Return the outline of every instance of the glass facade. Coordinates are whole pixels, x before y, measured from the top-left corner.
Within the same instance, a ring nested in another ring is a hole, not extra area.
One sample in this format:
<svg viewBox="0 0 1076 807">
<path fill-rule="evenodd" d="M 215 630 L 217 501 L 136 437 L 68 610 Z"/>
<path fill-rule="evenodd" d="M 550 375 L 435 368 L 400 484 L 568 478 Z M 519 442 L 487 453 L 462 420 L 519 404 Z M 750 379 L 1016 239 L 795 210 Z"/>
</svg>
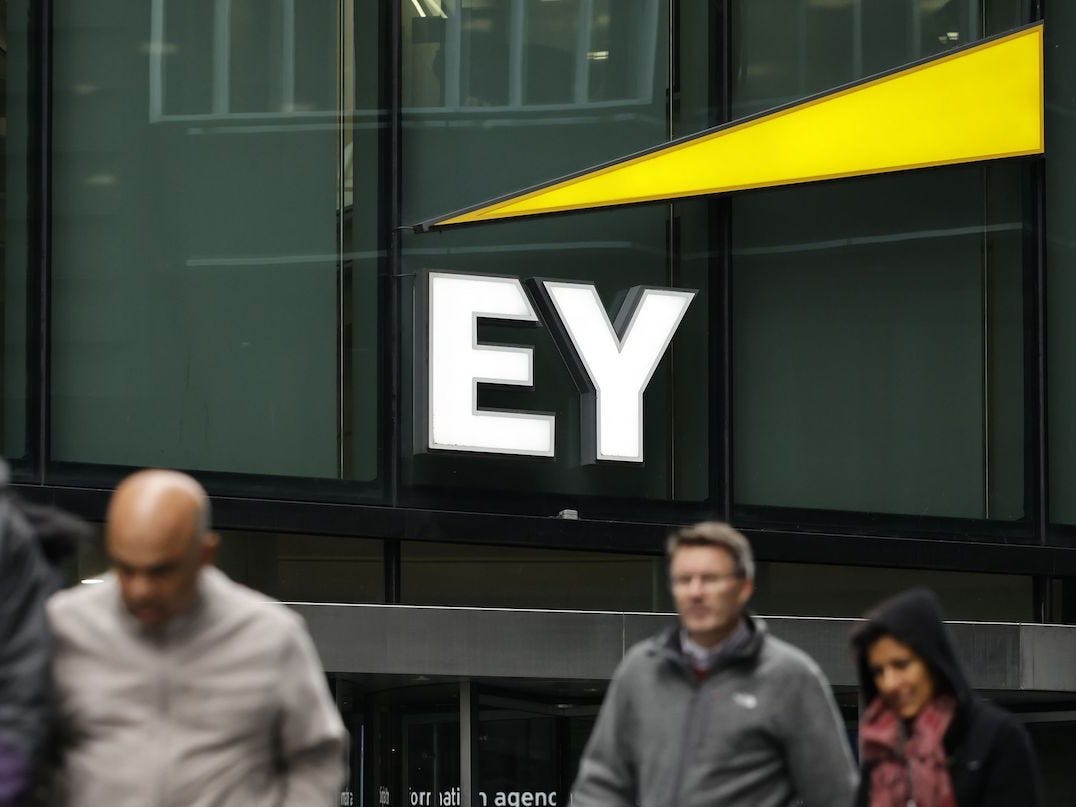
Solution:
<svg viewBox="0 0 1076 807">
<path fill-rule="evenodd" d="M 338 44 L 343 26 L 336 2 L 276 3 L 267 11 L 260 2 L 175 2 L 155 0 L 130 10 L 125 4 L 56 3 L 54 11 L 50 460 L 127 466 L 166 465 L 202 470 L 313 477 L 376 476 L 377 440 L 364 439 L 362 451 L 346 458 L 345 424 L 365 437 L 373 430 L 357 421 L 376 419 L 376 401 L 344 399 L 343 361 L 357 354 L 376 355 L 376 329 L 343 326 L 376 315 L 365 274 L 376 278 L 376 261 L 354 260 L 345 272 L 353 282 L 345 296 L 342 244 L 354 204 L 345 173 L 367 157 L 341 141 L 344 79 L 350 75 Z M 368 378 L 349 380 L 348 389 L 371 387 Z M 368 244 L 351 244 L 351 250 L 371 252 Z"/>
<path fill-rule="evenodd" d="M 1020 0 L 866 4 L 757 2 L 684 8 L 655 0 L 631 8 L 608 2 L 493 0 L 274 3 L 153 1 L 137 9 L 57 2 L 51 21 L 47 217 L 34 194 L 34 100 L 31 69 L 40 42 L 28 9 L 9 5 L 8 99 L 4 407 L 6 457 L 24 461 L 27 482 L 105 486 L 130 466 L 167 465 L 203 472 L 215 491 L 283 500 L 362 501 L 394 507 L 545 516 L 573 508 L 588 518 L 668 523 L 716 514 L 761 527 L 802 523 L 829 530 L 1067 544 L 1046 522 L 1067 523 L 1065 300 L 1064 165 L 1066 11 L 1048 21 L 1047 93 L 1051 162 L 1011 160 L 434 231 L 415 227 L 432 218 L 1009 30 L 1033 18 Z M 632 286 L 689 288 L 698 292 L 643 394 L 643 463 L 586 463 L 586 389 L 544 320 L 526 330 L 480 317 L 476 340 L 531 350 L 534 383 L 525 388 L 476 383 L 476 408 L 551 413 L 558 420 L 553 458 L 531 459 L 423 449 L 420 287 L 428 271 L 593 283 L 611 319 Z M 1038 328 L 1045 322 L 1051 380 L 1040 372 Z"/>
<path fill-rule="evenodd" d="M 669 525 L 717 516 L 748 530 L 760 556 L 757 610 L 774 615 L 852 617 L 894 590 L 925 583 L 940 593 L 953 619 L 1076 622 L 1076 340 L 1068 305 L 1075 297 L 1073 78 L 1076 9 L 1024 0 L 730 0 L 694 4 L 667 0 L 169 0 L 29 3 L 1 2 L 4 166 L 1 447 L 24 491 L 101 520 L 111 484 L 135 466 L 171 466 L 193 471 L 208 487 L 224 534 L 220 565 L 235 578 L 287 602 L 668 612 L 662 539 Z M 428 231 L 423 222 L 1020 27 L 1045 17 L 1046 159 L 1015 159 Z M 592 283 L 611 321 L 634 286 L 697 292 L 642 396 L 642 462 L 586 462 L 589 389 L 541 306 L 533 328 L 477 316 L 475 342 L 531 350 L 532 385 L 474 383 L 475 409 L 552 413 L 557 425 L 552 458 L 423 449 L 423 280 L 431 272 Z M 461 755 L 474 752 L 480 793 L 562 804 L 603 684 L 559 681 L 539 693 L 517 682 L 482 682 L 474 694 L 475 748 L 461 748 L 459 682 L 364 680 L 334 670 L 338 701 L 351 720 L 354 803 L 434 803 L 461 786 Z M 106 565 L 101 548 L 89 548 L 68 569 L 70 579 L 91 578 Z M 1033 734 L 1046 744 L 1072 727 L 1042 723 Z"/>
<path fill-rule="evenodd" d="M 732 197 L 733 495 L 736 504 L 898 513 L 1016 521 L 1026 514 L 1023 496 L 1023 273 L 1034 256 L 1023 244 L 1027 168 L 1018 164 L 987 164 L 744 194 Z M 1020 2 L 976 3 L 799 4 L 800 14 L 779 14 L 780 3 L 739 3 L 742 15 L 733 15 L 731 108 L 733 119 L 828 89 L 1017 26 L 1021 21 Z"/>
</svg>

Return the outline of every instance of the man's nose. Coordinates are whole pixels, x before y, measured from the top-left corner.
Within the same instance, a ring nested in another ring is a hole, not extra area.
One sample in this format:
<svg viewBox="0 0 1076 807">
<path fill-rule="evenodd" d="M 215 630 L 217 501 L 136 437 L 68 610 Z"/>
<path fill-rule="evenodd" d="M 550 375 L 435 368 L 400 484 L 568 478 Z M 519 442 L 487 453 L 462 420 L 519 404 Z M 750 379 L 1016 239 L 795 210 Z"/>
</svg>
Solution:
<svg viewBox="0 0 1076 807">
<path fill-rule="evenodd" d="M 132 598 L 137 599 L 148 597 L 153 594 L 153 584 L 147 575 L 132 575 L 128 581 L 128 592 Z"/>
</svg>

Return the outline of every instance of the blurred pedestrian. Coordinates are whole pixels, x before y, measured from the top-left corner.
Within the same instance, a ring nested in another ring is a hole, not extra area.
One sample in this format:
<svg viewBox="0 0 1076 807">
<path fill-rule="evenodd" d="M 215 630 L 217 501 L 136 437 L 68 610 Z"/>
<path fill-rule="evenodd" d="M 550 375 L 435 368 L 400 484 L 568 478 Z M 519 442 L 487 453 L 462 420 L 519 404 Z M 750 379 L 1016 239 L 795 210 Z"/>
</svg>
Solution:
<svg viewBox="0 0 1076 807">
<path fill-rule="evenodd" d="M 753 592 L 754 563 L 749 542 L 726 523 L 705 522 L 674 532 L 667 541 L 671 590 L 680 621 L 659 635 L 632 647 L 614 674 L 582 760 L 572 796 L 572 807 L 697 807 L 720 804 L 724 807 L 772 807 L 800 803 L 811 807 L 843 807 L 852 803 L 857 778 L 843 724 L 827 681 L 815 663 L 800 650 L 769 635 L 763 621 L 744 610 Z"/>
<path fill-rule="evenodd" d="M 63 591 L 49 601 L 48 614 L 57 641 L 53 670 L 58 694 L 63 746 L 59 804 L 93 807 L 149 807 L 157 805 L 261 807 L 326 807 L 337 800 L 342 776 L 344 730 L 314 648 L 298 615 L 231 581 L 212 566 L 219 539 L 209 529 L 209 502 L 203 489 L 194 479 L 176 472 L 149 469 L 126 478 L 115 491 L 107 513 L 106 540 L 113 568 L 102 584 Z"/>
<path fill-rule="evenodd" d="M 0 501 L 0 807 L 19 805 L 27 798 L 33 782 L 33 769 L 42 752 L 49 724 L 50 701 L 48 673 L 51 647 L 45 615 L 45 602 L 58 586 L 58 577 L 48 562 L 31 526 L 6 489 Z M 7 488 L 7 466 L 0 461 L 0 487 Z"/>
<path fill-rule="evenodd" d="M 1025 730 L 1013 716 L 973 695 L 957 658 L 936 597 L 926 589 L 913 589 L 886 601 L 866 616 L 866 621 L 855 630 L 852 641 L 858 667 L 865 709 L 860 726 L 862 780 L 856 804 L 866 807 L 1034 807 L 1038 802 L 1037 765 Z"/>
</svg>

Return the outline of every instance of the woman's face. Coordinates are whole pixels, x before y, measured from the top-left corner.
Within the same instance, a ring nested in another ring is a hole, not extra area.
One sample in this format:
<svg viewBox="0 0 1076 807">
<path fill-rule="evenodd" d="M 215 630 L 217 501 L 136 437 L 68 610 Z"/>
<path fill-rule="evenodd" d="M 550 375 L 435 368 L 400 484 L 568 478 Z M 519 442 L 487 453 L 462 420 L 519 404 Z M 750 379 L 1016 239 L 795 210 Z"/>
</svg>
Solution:
<svg viewBox="0 0 1076 807">
<path fill-rule="evenodd" d="M 934 696 L 935 688 L 930 671 L 922 658 L 907 645 L 887 635 L 880 638 L 870 645 L 867 652 L 867 664 L 877 689 L 884 702 L 904 720 L 913 719 Z"/>
</svg>

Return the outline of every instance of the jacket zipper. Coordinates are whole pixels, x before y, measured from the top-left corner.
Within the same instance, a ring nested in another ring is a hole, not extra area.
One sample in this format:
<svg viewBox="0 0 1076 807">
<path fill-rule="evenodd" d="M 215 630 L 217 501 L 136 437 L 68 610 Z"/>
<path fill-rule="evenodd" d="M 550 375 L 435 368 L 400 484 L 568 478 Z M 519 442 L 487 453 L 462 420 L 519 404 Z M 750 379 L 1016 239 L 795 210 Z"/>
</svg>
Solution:
<svg viewBox="0 0 1076 807">
<path fill-rule="evenodd" d="M 673 791 L 673 799 L 669 807 L 678 807 L 683 784 L 683 780 L 695 721 L 698 712 L 697 705 L 700 693 L 706 681 L 696 682 L 692 672 L 687 670 L 692 691 L 688 704 L 688 712 L 681 743 L 681 748 Z M 683 667 L 678 661 L 678 666 Z"/>
<path fill-rule="evenodd" d="M 908 794 L 908 798 L 906 803 L 906 807 L 917 807 L 914 791 L 914 782 L 911 767 L 911 762 L 908 757 L 906 751 L 907 733 L 902 721 L 899 727 L 898 746 L 898 752 L 904 763 L 904 769 Z"/>
<path fill-rule="evenodd" d="M 168 750 L 170 698 L 168 674 L 167 637 L 162 637 L 161 644 L 158 648 L 158 660 L 159 668 L 157 680 L 158 736 L 157 748 L 158 758 L 158 806 L 165 807 L 170 801 L 168 793 L 169 748 Z"/>
</svg>

